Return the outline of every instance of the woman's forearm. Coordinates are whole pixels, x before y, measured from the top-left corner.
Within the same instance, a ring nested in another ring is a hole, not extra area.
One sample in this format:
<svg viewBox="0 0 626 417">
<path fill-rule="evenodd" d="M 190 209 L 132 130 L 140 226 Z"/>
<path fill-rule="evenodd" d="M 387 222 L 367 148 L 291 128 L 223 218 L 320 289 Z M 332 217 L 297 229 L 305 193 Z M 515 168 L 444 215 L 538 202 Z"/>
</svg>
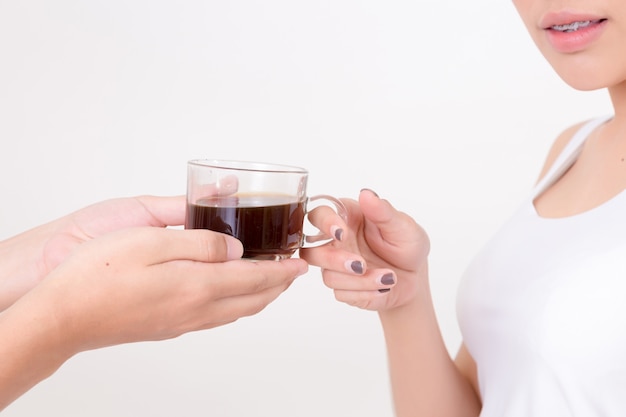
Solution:
<svg viewBox="0 0 626 417">
<path fill-rule="evenodd" d="M 46 308 L 46 304 L 37 300 L 31 300 L 26 296 L 0 314 L 0 371 L 0 410 L 5 408 L 16 399 L 38 383 L 51 375 L 68 359 L 73 355 L 64 339 L 60 326 L 52 309 Z"/>
<path fill-rule="evenodd" d="M 396 309 L 380 313 L 381 322 L 383 326 L 387 349 L 395 410 L 398 417 L 420 416 L 437 417 L 442 416 L 458 417 L 479 415 L 480 402 L 469 381 L 460 373 L 446 348 L 438 326 L 429 291 L 424 291 L 412 302 Z"/>
</svg>

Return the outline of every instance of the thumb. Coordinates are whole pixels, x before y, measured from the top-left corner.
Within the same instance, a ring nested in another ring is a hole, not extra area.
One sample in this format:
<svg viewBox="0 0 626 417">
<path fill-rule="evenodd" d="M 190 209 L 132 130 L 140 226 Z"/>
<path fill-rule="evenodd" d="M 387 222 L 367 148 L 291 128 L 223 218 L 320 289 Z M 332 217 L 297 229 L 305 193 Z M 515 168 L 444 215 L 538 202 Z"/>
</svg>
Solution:
<svg viewBox="0 0 626 417">
<path fill-rule="evenodd" d="M 368 234 L 367 238 L 370 245 L 375 246 L 380 250 L 386 248 L 394 247 L 398 250 L 405 252 L 411 248 L 419 247 L 421 252 L 429 252 L 430 245 L 428 237 L 423 229 L 416 223 L 414 219 L 405 213 L 397 210 L 387 200 L 381 199 L 374 191 L 367 189 L 363 189 L 359 196 L 359 202 L 363 215 L 368 223 L 373 227 L 366 228 Z"/>
<path fill-rule="evenodd" d="M 164 263 L 179 260 L 186 260 L 210 263 L 239 259 L 243 253 L 243 247 L 240 241 L 229 235 L 202 229 L 184 230 L 149 227 L 141 227 L 122 230 L 102 237 L 116 240 L 108 246 L 113 247 L 120 245 L 129 253 L 133 253 L 133 258 L 148 265 Z M 93 242 L 102 240 L 97 238 Z"/>
</svg>

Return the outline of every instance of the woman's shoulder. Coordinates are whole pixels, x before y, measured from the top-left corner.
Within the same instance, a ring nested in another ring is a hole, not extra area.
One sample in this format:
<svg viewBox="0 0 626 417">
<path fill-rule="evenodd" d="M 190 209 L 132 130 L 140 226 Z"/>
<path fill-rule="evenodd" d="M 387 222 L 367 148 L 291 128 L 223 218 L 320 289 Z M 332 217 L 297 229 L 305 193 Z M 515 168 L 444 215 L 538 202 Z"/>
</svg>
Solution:
<svg viewBox="0 0 626 417">
<path fill-rule="evenodd" d="M 584 120 L 568 127 L 559 134 L 553 142 L 544 161 L 544 163 L 539 175 L 538 181 L 544 177 L 550 169 L 558 157 L 579 130 L 591 120 Z"/>
</svg>

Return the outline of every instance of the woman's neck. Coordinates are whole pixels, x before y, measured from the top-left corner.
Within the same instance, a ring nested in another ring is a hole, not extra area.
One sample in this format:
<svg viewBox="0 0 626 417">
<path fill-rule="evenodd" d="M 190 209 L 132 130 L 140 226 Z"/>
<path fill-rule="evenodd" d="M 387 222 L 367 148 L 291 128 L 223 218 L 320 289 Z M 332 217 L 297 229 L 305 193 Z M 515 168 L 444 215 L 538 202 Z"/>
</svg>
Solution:
<svg viewBox="0 0 626 417">
<path fill-rule="evenodd" d="M 609 88 L 609 92 L 612 103 L 614 110 L 614 116 L 615 114 L 614 123 L 615 125 L 622 126 L 626 128 L 626 81 L 622 82 L 622 83 Z"/>
</svg>

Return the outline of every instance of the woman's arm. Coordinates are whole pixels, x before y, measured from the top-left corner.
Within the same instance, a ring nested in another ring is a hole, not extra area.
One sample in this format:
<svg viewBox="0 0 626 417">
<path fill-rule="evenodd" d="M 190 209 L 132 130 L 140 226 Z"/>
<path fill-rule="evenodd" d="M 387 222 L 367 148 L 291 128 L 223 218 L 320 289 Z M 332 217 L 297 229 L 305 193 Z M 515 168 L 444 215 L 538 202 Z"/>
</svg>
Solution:
<svg viewBox="0 0 626 417">
<path fill-rule="evenodd" d="M 279 261 L 251 262 L 239 259 L 242 253 L 241 243 L 232 237 L 204 230 L 175 230 L 152 227 L 140 227 L 111 232 L 80 245 L 40 283 L 20 298 L 0 315 L 0 410 L 39 382 L 52 374 L 68 359 L 82 351 L 131 342 L 169 339 L 188 332 L 216 327 L 259 312 L 285 290 L 296 277 L 306 272 L 307 264 L 298 258 Z"/>
<path fill-rule="evenodd" d="M 416 416 L 449 417 L 479 416 L 481 404 L 471 380 L 475 380 L 475 370 L 468 366 L 464 369 L 460 369 L 450 356 L 443 341 L 437 322 L 429 293 L 424 293 L 408 304 L 388 312 L 381 312 L 380 317 L 386 341 L 390 376 L 396 415 L 400 417 Z M 472 365 L 471 356 L 469 361 L 462 362 L 458 365 Z"/>
<path fill-rule="evenodd" d="M 313 265 L 321 266 L 324 283 L 334 290 L 336 300 L 361 308 L 378 312 L 384 332 L 388 356 L 395 408 L 398 417 L 419 416 L 478 416 L 480 409 L 480 402 L 468 378 L 469 372 L 459 370 L 446 349 L 437 322 L 430 294 L 427 258 L 430 247 L 428 236 L 414 220 L 367 189 L 359 194 L 359 201 L 343 200 L 348 212 L 348 227 L 341 242 L 336 242 L 316 248 L 301 250 L 300 256 Z M 321 226 L 338 222 L 333 212 L 320 210 L 310 214 L 311 221 Z"/>
</svg>

